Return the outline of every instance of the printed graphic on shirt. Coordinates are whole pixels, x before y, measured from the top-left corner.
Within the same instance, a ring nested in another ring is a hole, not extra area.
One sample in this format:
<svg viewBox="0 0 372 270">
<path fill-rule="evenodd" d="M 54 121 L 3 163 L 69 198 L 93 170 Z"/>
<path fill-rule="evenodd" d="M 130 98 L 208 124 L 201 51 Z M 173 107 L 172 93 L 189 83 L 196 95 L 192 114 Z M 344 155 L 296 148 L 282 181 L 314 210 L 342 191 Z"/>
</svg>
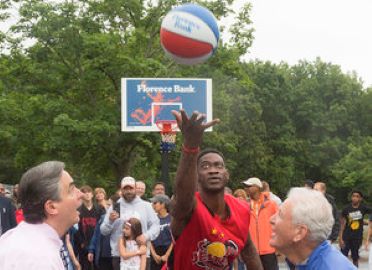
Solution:
<svg viewBox="0 0 372 270">
<path fill-rule="evenodd" d="M 363 219 L 363 216 L 360 210 L 356 210 L 358 211 L 350 212 L 348 216 L 348 221 L 349 225 L 352 230 L 358 230 L 360 225 L 360 223 L 359 221 Z"/>
<path fill-rule="evenodd" d="M 170 229 L 170 224 L 168 223 L 164 223 L 166 224 L 161 224 L 160 227 L 160 232 L 164 230 L 166 230 Z"/>
<path fill-rule="evenodd" d="M 82 224 L 83 233 L 86 235 L 88 231 L 89 228 L 95 228 L 97 221 L 98 220 L 94 217 L 83 217 L 81 222 Z"/>
<path fill-rule="evenodd" d="M 197 265 L 203 269 L 210 270 L 214 270 L 221 269 L 226 270 L 230 268 L 229 263 L 232 259 L 238 255 L 238 247 L 236 243 L 232 240 L 228 240 L 223 243 L 218 241 L 214 242 L 205 239 L 200 241 L 199 241 L 197 246 L 197 250 L 193 252 L 193 264 Z"/>
</svg>

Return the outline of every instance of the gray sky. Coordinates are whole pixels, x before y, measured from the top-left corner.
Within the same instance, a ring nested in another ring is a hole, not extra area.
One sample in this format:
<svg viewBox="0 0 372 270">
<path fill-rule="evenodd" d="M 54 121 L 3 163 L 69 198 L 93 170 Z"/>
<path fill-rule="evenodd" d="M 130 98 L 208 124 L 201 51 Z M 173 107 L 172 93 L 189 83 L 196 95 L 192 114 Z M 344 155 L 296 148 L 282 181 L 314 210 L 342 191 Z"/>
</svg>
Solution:
<svg viewBox="0 0 372 270">
<path fill-rule="evenodd" d="M 358 75 L 364 82 L 365 87 L 372 85 L 372 0 L 249 0 L 253 5 L 251 17 L 255 29 L 253 45 L 245 59 L 252 59 L 269 60 L 275 63 L 283 61 L 291 65 L 295 64 L 300 60 L 314 61 L 318 56 L 324 61 L 339 65 L 344 72 L 356 71 Z M 238 9 L 246 0 L 238 0 L 236 5 Z M 2 23 L 0 29 L 4 30 L 9 26 Z M 13 24 L 17 17 L 13 14 L 12 20 Z"/>
<path fill-rule="evenodd" d="M 249 0 L 252 4 L 252 19 L 255 30 L 254 41 L 247 59 L 269 60 L 275 63 L 284 61 L 292 65 L 302 59 L 313 61 L 319 56 L 323 61 L 339 65 L 344 72 L 356 71 L 358 75 L 364 82 L 365 87 L 372 86 L 372 0 L 253 0 Z"/>
</svg>

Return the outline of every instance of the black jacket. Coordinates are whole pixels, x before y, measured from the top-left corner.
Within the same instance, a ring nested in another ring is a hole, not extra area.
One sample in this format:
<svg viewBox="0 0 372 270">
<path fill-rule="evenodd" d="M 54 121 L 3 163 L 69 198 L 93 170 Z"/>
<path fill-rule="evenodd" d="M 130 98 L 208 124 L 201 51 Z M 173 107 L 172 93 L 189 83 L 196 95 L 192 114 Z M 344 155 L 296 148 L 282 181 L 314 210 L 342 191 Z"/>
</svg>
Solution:
<svg viewBox="0 0 372 270">
<path fill-rule="evenodd" d="M 8 230 L 13 228 L 17 226 L 15 215 L 15 210 L 16 210 L 13 204 L 12 203 L 11 199 L 1 196 L 0 197 L 0 212 L 1 218 L 0 216 L 1 224 L 1 234 L 3 234 Z"/>
<path fill-rule="evenodd" d="M 329 203 L 331 204 L 332 208 L 332 212 L 334 219 L 334 224 L 332 228 L 332 231 L 329 237 L 328 236 L 328 240 L 335 241 L 337 240 L 340 228 L 340 223 L 338 210 L 336 205 L 334 197 L 331 195 L 326 193 L 325 196 Z"/>
</svg>

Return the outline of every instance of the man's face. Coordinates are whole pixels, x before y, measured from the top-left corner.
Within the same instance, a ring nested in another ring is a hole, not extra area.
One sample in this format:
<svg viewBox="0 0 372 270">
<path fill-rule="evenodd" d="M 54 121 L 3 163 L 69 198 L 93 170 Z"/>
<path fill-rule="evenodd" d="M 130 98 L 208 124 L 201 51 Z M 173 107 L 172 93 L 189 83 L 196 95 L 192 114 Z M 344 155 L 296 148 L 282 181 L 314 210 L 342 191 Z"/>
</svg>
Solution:
<svg viewBox="0 0 372 270">
<path fill-rule="evenodd" d="M 144 183 L 140 182 L 139 182 L 137 183 L 136 184 L 136 194 L 140 197 L 142 197 L 145 193 L 146 187 Z"/>
<path fill-rule="evenodd" d="M 93 198 L 93 193 L 88 191 L 83 192 L 84 196 L 83 197 L 83 201 L 87 202 L 91 202 Z"/>
<path fill-rule="evenodd" d="M 65 171 L 63 171 L 60 181 L 60 201 L 55 202 L 57 210 L 57 213 L 59 217 L 60 224 L 63 225 L 66 230 L 79 221 L 79 212 L 76 210 L 81 206 L 83 194 L 75 185 L 70 175 Z"/>
<path fill-rule="evenodd" d="M 360 204 L 360 203 L 362 200 L 362 196 L 358 193 L 354 192 L 353 194 L 352 192 L 351 199 L 352 204 L 356 205 Z"/>
<path fill-rule="evenodd" d="M 270 218 L 270 222 L 272 227 L 272 234 L 270 239 L 269 244 L 280 252 L 286 253 L 284 252 L 291 247 L 294 242 L 295 232 L 295 228 L 296 226 L 292 224 L 292 213 L 291 215 L 292 207 L 291 202 L 287 199 L 279 208 L 278 212 Z"/>
<path fill-rule="evenodd" d="M 258 186 L 254 185 L 249 185 L 251 186 L 245 186 L 244 190 L 246 191 L 247 195 L 251 198 L 253 198 L 255 194 L 260 192 L 260 188 Z"/>
<path fill-rule="evenodd" d="M 222 157 L 216 153 L 208 153 L 203 156 L 199 159 L 198 166 L 198 176 L 199 186 L 201 190 L 208 191 L 213 191 L 215 192 L 223 190 L 228 181 L 229 176 L 227 171 L 225 167 L 224 161 Z"/>
<path fill-rule="evenodd" d="M 122 196 L 126 202 L 130 202 L 133 201 L 136 196 L 136 190 L 134 186 L 126 185 L 121 190 Z"/>
<path fill-rule="evenodd" d="M 155 186 L 152 193 L 154 195 L 152 196 L 159 195 L 165 195 L 165 189 L 163 185 L 162 184 L 159 184 L 155 185 Z"/>
</svg>

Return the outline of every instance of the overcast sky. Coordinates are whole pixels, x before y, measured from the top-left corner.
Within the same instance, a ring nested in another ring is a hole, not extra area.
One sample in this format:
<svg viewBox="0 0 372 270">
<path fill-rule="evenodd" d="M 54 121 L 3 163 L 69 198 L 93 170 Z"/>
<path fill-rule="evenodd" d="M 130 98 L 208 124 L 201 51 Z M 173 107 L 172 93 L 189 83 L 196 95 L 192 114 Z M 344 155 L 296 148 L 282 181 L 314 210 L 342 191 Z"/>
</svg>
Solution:
<svg viewBox="0 0 372 270">
<path fill-rule="evenodd" d="M 250 49 L 247 59 L 269 60 L 275 63 L 284 61 L 292 65 L 303 59 L 311 61 L 315 60 L 318 56 L 324 61 L 339 65 L 344 72 L 356 71 L 358 75 L 364 82 L 365 87 L 372 86 L 372 0 L 248 0 L 253 4 L 251 18 L 255 29 L 253 45 Z M 246 0 L 239 0 L 236 5 L 236 9 L 243 4 Z M 3 23 L 0 27 L 3 31 L 8 26 Z M 13 24 L 16 16 L 12 15 Z"/>
<path fill-rule="evenodd" d="M 324 61 L 339 65 L 344 72 L 356 71 L 358 75 L 364 82 L 365 87 L 372 86 L 372 0 L 367 0 L 249 0 L 252 4 L 252 19 L 255 30 L 254 34 L 255 38 L 247 59 L 254 59 L 269 60 L 276 63 L 284 61 L 292 65 L 303 59 L 314 61 L 318 56 Z"/>
</svg>

